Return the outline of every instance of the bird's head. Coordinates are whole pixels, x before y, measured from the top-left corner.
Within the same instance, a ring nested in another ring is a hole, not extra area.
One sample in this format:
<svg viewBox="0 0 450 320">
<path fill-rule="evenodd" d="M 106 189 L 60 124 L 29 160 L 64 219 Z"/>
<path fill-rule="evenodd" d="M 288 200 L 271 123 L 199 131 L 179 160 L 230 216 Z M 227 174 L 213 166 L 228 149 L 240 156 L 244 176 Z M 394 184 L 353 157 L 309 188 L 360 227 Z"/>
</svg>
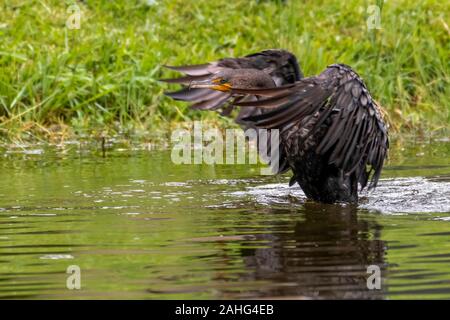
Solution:
<svg viewBox="0 0 450 320">
<path fill-rule="evenodd" d="M 225 92 L 231 91 L 236 88 L 243 89 L 258 89 L 275 87 L 275 84 L 270 75 L 262 71 L 254 69 L 225 69 L 213 74 L 205 80 L 195 80 L 190 83 L 189 88 L 205 88 Z"/>
</svg>

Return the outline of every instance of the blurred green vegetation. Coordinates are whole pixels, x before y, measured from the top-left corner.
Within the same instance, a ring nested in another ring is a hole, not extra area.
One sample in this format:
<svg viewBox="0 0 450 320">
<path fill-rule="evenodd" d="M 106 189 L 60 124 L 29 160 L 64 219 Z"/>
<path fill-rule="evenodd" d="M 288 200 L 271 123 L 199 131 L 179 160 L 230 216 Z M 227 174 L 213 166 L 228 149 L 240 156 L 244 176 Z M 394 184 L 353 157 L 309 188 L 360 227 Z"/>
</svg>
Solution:
<svg viewBox="0 0 450 320">
<path fill-rule="evenodd" d="M 159 133 L 182 121 L 202 119 L 232 123 L 216 114 L 189 110 L 185 104 L 172 101 L 161 94 L 167 86 L 156 81 L 163 76 L 162 64 L 200 63 L 230 56 L 241 56 L 265 49 L 278 47 L 290 50 L 297 55 L 306 76 L 318 73 L 331 63 L 340 62 L 352 65 L 366 81 L 375 98 L 387 109 L 393 129 L 431 132 L 447 128 L 450 121 L 450 30 L 449 26 L 450 2 L 434 0 L 422 1 L 325 1 L 208 1 L 158 0 L 136 1 L 44 1 L 4 0 L 0 7 L 0 136 L 4 139 L 101 132 L 108 134 L 122 133 L 133 134 Z M 381 29 L 368 29 L 367 24 L 371 5 L 377 5 L 381 10 Z M 65 26 L 74 5 L 78 5 L 81 14 L 80 29 L 70 29 Z"/>
</svg>

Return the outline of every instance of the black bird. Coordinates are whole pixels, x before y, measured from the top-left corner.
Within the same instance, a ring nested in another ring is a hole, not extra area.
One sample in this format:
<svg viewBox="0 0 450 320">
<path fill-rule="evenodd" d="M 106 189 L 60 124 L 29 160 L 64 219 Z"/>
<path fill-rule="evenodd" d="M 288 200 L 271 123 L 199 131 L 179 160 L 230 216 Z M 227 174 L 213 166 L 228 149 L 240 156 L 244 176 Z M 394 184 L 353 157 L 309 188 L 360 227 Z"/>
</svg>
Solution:
<svg viewBox="0 0 450 320">
<path fill-rule="evenodd" d="M 282 173 L 290 169 L 294 172 L 289 185 L 298 182 L 308 198 L 324 203 L 345 202 L 357 203 L 358 199 L 358 184 L 361 190 L 365 188 L 370 180 L 369 189 L 376 187 L 389 146 L 387 127 L 383 119 L 383 111 L 372 98 L 363 81 L 351 67 L 343 64 L 334 64 L 327 67 L 323 72 L 316 76 L 304 78 L 294 55 L 284 50 L 268 50 L 241 58 L 227 58 L 208 64 L 170 68 L 185 73 L 186 77 L 164 80 L 171 83 L 179 83 L 187 85 L 183 90 L 166 94 L 175 99 L 193 102 L 192 107 L 198 109 L 222 109 L 224 114 L 229 114 L 233 107 L 238 106 L 242 108 L 235 121 L 248 127 L 280 130 L 280 149 L 278 173 Z"/>
</svg>

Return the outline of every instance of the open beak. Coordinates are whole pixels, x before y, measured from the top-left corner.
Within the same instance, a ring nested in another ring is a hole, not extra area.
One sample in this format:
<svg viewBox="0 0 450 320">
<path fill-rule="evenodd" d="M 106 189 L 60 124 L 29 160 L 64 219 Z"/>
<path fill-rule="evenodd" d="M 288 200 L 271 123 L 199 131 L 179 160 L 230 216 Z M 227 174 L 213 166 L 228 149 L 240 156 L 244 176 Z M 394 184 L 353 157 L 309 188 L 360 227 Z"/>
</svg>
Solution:
<svg viewBox="0 0 450 320">
<path fill-rule="evenodd" d="M 223 84 L 220 84 L 216 81 L 209 79 L 205 79 L 207 80 L 191 81 L 188 87 L 189 89 L 194 88 L 203 88 L 225 92 L 226 91 L 230 91 L 231 89 L 231 85 L 227 83 Z"/>
</svg>

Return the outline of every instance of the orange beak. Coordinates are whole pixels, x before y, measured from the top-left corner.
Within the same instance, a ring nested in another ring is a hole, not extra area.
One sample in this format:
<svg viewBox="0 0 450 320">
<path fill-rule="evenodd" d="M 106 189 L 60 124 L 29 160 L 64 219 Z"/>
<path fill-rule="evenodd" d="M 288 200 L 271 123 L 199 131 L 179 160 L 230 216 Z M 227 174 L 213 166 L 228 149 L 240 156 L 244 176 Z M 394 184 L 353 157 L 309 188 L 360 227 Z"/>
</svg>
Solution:
<svg viewBox="0 0 450 320">
<path fill-rule="evenodd" d="M 229 83 L 220 83 L 220 79 L 212 79 L 214 80 L 206 79 L 208 80 L 198 81 L 193 81 L 189 86 L 189 88 L 205 88 L 224 92 L 232 90 L 231 89 L 231 84 Z"/>
</svg>

